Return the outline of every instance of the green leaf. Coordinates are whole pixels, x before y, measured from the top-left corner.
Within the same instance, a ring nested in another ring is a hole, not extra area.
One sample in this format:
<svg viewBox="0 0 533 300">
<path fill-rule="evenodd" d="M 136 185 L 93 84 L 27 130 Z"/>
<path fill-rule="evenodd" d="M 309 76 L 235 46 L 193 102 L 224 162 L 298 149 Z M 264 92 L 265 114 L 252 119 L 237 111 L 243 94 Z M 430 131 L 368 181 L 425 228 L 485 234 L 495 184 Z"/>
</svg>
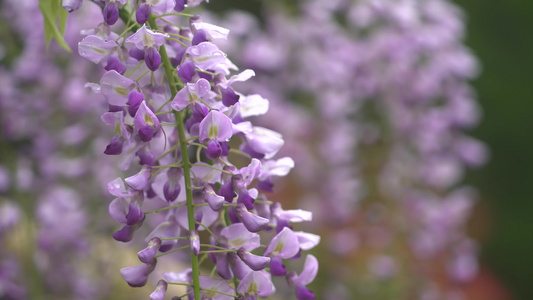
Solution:
<svg viewBox="0 0 533 300">
<path fill-rule="evenodd" d="M 61 5 L 61 0 L 39 0 L 39 7 L 43 16 L 44 20 L 44 31 L 46 44 L 47 48 L 53 37 L 60 46 L 70 53 L 72 51 L 64 39 L 63 34 L 65 30 L 67 16 L 66 11 L 62 10 Z M 61 30 L 58 28 L 58 18 L 59 20 Z"/>
</svg>

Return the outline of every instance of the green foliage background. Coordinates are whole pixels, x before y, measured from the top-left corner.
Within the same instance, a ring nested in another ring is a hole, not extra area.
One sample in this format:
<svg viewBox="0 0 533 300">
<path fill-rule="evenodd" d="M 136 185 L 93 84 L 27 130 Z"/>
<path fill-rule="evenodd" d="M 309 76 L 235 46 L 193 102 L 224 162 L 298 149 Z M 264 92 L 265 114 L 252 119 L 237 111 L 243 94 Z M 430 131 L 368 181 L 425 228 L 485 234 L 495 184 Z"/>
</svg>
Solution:
<svg viewBox="0 0 533 300">
<path fill-rule="evenodd" d="M 482 258 L 503 281 L 511 291 L 515 299 L 533 299 L 533 290 L 530 286 L 533 273 L 533 182 L 533 34 L 533 1 L 516 0 L 494 1 L 470 0 L 461 0 L 456 2 L 465 10 L 467 17 L 467 42 L 482 63 L 482 74 L 474 83 L 484 115 L 481 125 L 473 133 L 487 143 L 491 150 L 491 157 L 488 165 L 471 175 L 471 182 L 481 189 L 481 198 L 489 207 L 491 218 L 491 226 L 489 238 L 482 246 Z"/>
</svg>

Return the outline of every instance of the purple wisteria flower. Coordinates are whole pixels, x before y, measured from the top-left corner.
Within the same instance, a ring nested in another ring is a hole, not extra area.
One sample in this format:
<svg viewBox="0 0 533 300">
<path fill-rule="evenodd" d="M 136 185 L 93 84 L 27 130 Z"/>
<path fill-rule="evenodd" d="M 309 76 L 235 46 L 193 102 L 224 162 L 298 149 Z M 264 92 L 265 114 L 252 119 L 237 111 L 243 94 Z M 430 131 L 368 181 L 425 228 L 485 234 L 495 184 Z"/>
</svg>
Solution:
<svg viewBox="0 0 533 300">
<path fill-rule="evenodd" d="M 132 32 L 100 34 L 90 34 L 79 43 L 79 54 L 107 70 L 98 84 L 87 85 L 107 98 L 108 108 L 101 119 L 114 129 L 114 134 L 104 152 L 110 155 L 121 155 L 120 169 L 126 172 L 134 168 L 124 180 L 116 179 L 108 183 L 108 190 L 116 198 L 109 203 L 109 215 L 121 227 L 112 237 L 126 243 L 147 232 L 142 227 L 150 227 L 148 236 L 143 237 L 149 245 L 138 253 L 141 265 L 122 268 L 121 275 L 131 287 L 145 286 L 158 264 L 166 260 L 165 255 L 183 250 L 190 253 L 190 269 L 165 274 L 151 295 L 151 299 L 164 299 L 169 284 L 186 285 L 189 299 L 251 299 L 268 296 L 276 291 L 271 277 L 286 275 L 284 260 L 298 258 L 301 251 L 310 249 L 318 244 L 319 236 L 291 230 L 294 223 L 312 220 L 312 212 L 302 210 L 283 211 L 280 205 L 270 201 L 260 192 L 266 185 L 269 192 L 273 191 L 272 176 L 286 176 L 294 166 L 294 161 L 288 157 L 273 160 L 285 142 L 281 134 L 265 127 L 256 126 L 246 118 L 266 114 L 270 102 L 257 94 L 244 95 L 237 91 L 238 85 L 251 79 L 256 74 L 250 68 L 232 75 L 237 68 L 216 43 L 228 39 L 229 30 L 182 12 L 187 7 L 197 6 L 201 1 L 148 0 L 140 2 L 129 11 L 120 7 L 128 4 L 109 0 L 104 6 L 104 23 L 113 25 L 120 16 Z M 204 276 L 201 264 L 210 259 L 215 267 L 211 276 Z M 272 227 L 278 229 L 278 235 L 263 238 L 267 245 L 261 244 L 261 233 L 271 231 Z M 267 249 L 261 254 L 261 245 Z M 135 17 L 128 14 L 135 10 Z"/>
</svg>

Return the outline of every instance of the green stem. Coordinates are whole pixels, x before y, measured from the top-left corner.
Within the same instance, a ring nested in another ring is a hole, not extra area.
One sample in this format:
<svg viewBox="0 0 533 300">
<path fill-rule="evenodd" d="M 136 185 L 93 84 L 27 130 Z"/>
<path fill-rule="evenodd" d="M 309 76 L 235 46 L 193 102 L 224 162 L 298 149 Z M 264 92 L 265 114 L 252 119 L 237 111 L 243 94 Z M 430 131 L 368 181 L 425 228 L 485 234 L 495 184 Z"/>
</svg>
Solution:
<svg viewBox="0 0 533 300">
<path fill-rule="evenodd" d="M 195 224 L 193 200 L 191 185 L 191 168 L 189 159 L 183 119 L 183 111 L 174 111 L 178 131 L 179 141 L 181 152 L 181 161 L 186 189 L 186 197 L 188 220 L 188 225 L 189 231 L 195 230 Z M 172 99 L 177 93 L 177 91 L 174 80 L 173 69 L 166 51 L 165 45 L 160 46 L 160 53 L 165 72 L 167 77 Z M 199 268 L 198 263 L 198 258 L 191 250 L 191 258 L 192 278 L 194 293 L 194 300 L 200 300 Z M 152 29 L 157 30 L 157 25 L 154 18 L 149 18 L 149 24 Z"/>
<path fill-rule="evenodd" d="M 228 296 L 235 298 L 239 297 L 236 295 L 234 295 L 226 293 L 216 290 L 212 289 L 202 288 L 202 290 L 216 293 Z"/>
<path fill-rule="evenodd" d="M 199 254 L 214 253 L 221 253 L 236 252 L 236 250 L 232 250 L 230 249 L 228 250 L 211 250 L 199 251 Z"/>
</svg>

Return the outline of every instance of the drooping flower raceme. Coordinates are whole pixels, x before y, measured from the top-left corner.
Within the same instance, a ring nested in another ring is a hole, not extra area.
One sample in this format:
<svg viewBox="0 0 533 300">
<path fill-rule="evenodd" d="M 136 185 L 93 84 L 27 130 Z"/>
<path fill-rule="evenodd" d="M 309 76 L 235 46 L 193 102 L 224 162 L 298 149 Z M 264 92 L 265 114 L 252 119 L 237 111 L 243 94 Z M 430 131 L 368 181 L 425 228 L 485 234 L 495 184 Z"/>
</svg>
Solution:
<svg viewBox="0 0 533 300">
<path fill-rule="evenodd" d="M 112 236 L 119 241 L 128 242 L 135 238 L 137 231 L 144 226 L 152 227 L 152 232 L 146 237 L 147 247 L 139 252 L 140 265 L 123 268 L 120 273 L 128 284 L 135 287 L 145 285 L 150 275 L 167 254 L 186 249 L 190 250 L 190 270 L 166 274 L 152 295 L 151 299 L 162 299 L 169 283 L 188 285 L 188 294 L 197 299 L 218 299 L 266 297 L 276 291 L 271 276 L 289 276 L 283 261 L 299 258 L 302 250 L 308 250 L 319 244 L 320 236 L 293 230 L 293 223 L 312 220 L 312 213 L 301 210 L 284 211 L 280 205 L 269 201 L 263 192 L 271 192 L 273 188 L 272 176 L 285 176 L 295 164 L 290 157 L 273 159 L 285 142 L 280 133 L 252 124 L 247 117 L 267 113 L 268 100 L 257 95 L 243 95 L 234 90 L 240 82 L 247 81 L 256 74 L 251 70 L 239 71 L 216 43 L 227 38 L 229 30 L 203 21 L 200 16 L 181 13 L 185 6 L 197 6 L 202 1 L 143 1 L 139 4 L 108 1 L 103 10 L 105 23 L 100 25 L 79 43 L 79 54 L 91 61 L 103 65 L 106 71 L 99 82 L 86 84 L 107 99 L 110 111 L 103 113 L 102 120 L 115 131 L 105 151 L 106 155 L 122 155 L 119 166 L 124 172 L 133 169 L 135 174 L 123 179 L 117 178 L 108 184 L 109 193 L 117 197 L 109 204 L 109 213 L 121 228 Z M 313 294 L 304 287 L 315 277 L 308 275 L 296 278 L 292 274 L 288 279 L 299 299 L 314 299 Z M 98 28 L 113 24 L 118 11 L 133 33 L 101 33 Z M 214 265 L 215 277 L 200 274 L 207 257 Z M 270 231 L 270 242 L 261 245 L 259 232 Z M 307 258 L 306 269 L 318 269 L 316 259 Z M 136 8 L 135 20 L 128 14 Z"/>
</svg>

